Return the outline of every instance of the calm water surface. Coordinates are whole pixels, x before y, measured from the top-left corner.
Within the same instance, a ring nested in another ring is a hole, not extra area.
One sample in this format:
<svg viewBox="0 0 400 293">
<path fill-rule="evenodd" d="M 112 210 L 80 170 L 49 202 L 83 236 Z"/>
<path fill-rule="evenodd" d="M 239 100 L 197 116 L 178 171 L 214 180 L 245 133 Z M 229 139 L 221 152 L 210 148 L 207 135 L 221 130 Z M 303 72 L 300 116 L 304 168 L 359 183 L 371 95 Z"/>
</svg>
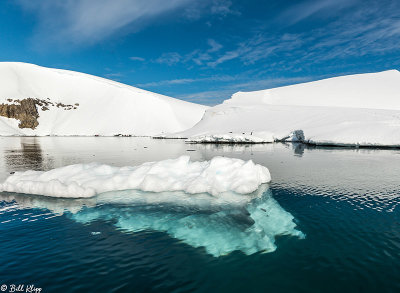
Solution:
<svg viewBox="0 0 400 293">
<path fill-rule="evenodd" d="M 117 166 L 136 165 L 141 163 L 188 155 L 194 160 L 208 160 L 215 156 L 225 156 L 252 160 L 269 168 L 272 175 L 272 183 L 261 187 L 258 197 L 244 207 L 217 206 L 211 202 L 197 204 L 191 202 L 167 203 L 129 202 L 130 194 L 118 193 L 90 199 L 56 199 L 40 196 L 6 193 L 0 193 L 0 284 L 33 284 L 47 292 L 258 292 L 400 292 L 400 150 L 386 150 L 327 148 L 308 148 L 303 145 L 281 144 L 251 145 L 189 145 L 180 140 L 154 140 L 146 138 L 0 138 L 0 181 L 5 180 L 10 172 L 26 170 L 46 170 L 71 164 L 97 162 Z M 173 199 L 180 196 L 172 193 L 165 196 Z M 147 198 L 145 193 L 136 196 Z"/>
</svg>

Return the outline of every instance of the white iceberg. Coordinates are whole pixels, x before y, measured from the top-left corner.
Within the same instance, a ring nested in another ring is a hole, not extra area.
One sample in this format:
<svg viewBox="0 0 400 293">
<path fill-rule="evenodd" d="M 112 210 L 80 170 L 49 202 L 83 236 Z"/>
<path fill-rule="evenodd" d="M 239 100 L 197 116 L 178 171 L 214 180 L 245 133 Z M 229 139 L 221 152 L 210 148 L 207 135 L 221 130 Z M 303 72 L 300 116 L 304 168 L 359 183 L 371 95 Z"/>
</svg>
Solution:
<svg viewBox="0 0 400 293">
<path fill-rule="evenodd" d="M 155 162 L 149 162 L 135 167 L 114 167 L 98 163 L 78 164 L 58 168 L 48 171 L 33 171 L 17 172 L 6 179 L 0 186 L 0 191 L 69 198 L 91 197 L 105 192 L 121 190 L 129 190 L 133 189 L 151 192 L 180 191 L 190 194 L 208 193 L 215 196 L 219 196 L 226 192 L 241 194 L 247 194 L 255 191 L 261 184 L 269 182 L 271 178 L 269 171 L 266 167 L 256 164 L 251 161 L 245 161 L 238 159 L 222 157 L 215 157 L 209 161 L 191 162 L 189 156 L 182 156 L 176 159 L 171 159 Z"/>
</svg>

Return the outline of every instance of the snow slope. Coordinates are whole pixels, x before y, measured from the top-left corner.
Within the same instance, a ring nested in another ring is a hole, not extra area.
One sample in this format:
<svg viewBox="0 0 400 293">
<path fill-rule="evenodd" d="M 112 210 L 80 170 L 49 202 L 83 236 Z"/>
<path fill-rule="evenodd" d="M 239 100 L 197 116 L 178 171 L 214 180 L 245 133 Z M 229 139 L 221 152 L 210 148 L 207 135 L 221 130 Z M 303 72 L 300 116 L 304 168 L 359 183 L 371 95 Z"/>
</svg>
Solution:
<svg viewBox="0 0 400 293">
<path fill-rule="evenodd" d="M 234 94 L 230 100 L 225 101 L 226 104 L 234 105 L 251 104 L 286 105 L 334 107 L 359 108 L 400 110 L 400 72 L 396 70 L 383 71 L 385 72 L 352 75 L 336 77 L 317 81 L 264 90 L 251 92 L 239 92 Z"/>
<path fill-rule="evenodd" d="M 25 63 L 18 63 L 0 62 L 0 104 L 9 104 L 8 99 L 19 99 L 32 98 L 51 101 L 55 104 L 60 103 L 67 105 L 73 105 L 76 109 L 67 110 L 62 107 L 50 106 L 48 111 L 44 111 L 38 106 L 39 118 L 39 124 L 35 130 L 29 129 L 20 129 L 18 125 L 19 121 L 15 119 L 0 117 L 0 135 L 37 135 L 41 136 L 50 135 L 114 135 L 119 134 L 141 136 L 149 136 L 167 132 L 175 132 L 184 130 L 191 127 L 201 119 L 206 107 L 157 94 L 95 76 L 71 71 L 47 68 Z"/>
<path fill-rule="evenodd" d="M 200 122 L 192 128 L 182 132 L 171 135 L 171 137 L 182 137 L 194 142 L 270 142 L 282 140 L 291 141 L 303 141 L 319 145 L 374 146 L 400 146 L 400 72 L 395 70 L 377 73 L 352 75 L 261 91 L 234 94 L 232 98 L 219 105 L 208 109 Z"/>
</svg>

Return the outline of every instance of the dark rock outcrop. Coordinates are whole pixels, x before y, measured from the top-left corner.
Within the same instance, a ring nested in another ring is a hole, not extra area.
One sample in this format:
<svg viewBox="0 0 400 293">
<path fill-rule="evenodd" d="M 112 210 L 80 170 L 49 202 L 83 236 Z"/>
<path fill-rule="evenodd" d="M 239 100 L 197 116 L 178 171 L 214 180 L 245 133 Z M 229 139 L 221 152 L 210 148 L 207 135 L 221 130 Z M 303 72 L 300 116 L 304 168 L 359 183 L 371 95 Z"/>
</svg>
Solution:
<svg viewBox="0 0 400 293">
<path fill-rule="evenodd" d="M 60 102 L 54 103 L 48 98 L 46 99 L 39 99 L 27 98 L 22 100 L 18 99 L 7 99 L 8 103 L 9 102 L 13 104 L 0 104 L 0 116 L 16 119 L 20 121 L 19 128 L 28 128 L 35 129 L 39 124 L 38 120 L 39 114 L 37 107 L 38 106 L 41 111 L 49 111 L 51 107 L 55 107 L 60 108 L 64 110 L 76 110 L 80 104 L 75 103 L 75 105 L 65 104 Z"/>
<path fill-rule="evenodd" d="M 38 120 L 39 114 L 36 107 L 37 101 L 31 98 L 26 98 L 28 99 L 14 100 L 15 104 L 0 104 L 0 116 L 16 119 L 20 121 L 19 128 L 28 128 L 35 129 L 39 124 Z"/>
</svg>

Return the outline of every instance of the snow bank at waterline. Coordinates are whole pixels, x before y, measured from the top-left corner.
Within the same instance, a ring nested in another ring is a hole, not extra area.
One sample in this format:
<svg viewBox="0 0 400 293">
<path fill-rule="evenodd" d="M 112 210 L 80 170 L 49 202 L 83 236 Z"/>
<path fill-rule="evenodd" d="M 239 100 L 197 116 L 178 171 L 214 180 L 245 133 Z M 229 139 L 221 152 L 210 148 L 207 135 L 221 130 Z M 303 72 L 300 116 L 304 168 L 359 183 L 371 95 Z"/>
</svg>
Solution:
<svg viewBox="0 0 400 293">
<path fill-rule="evenodd" d="M 344 76 L 319 81 L 254 92 L 238 92 L 222 104 L 207 109 L 202 119 L 191 128 L 178 133 L 170 134 L 164 137 L 177 138 L 186 138 L 188 142 L 201 143 L 264 143 L 278 141 L 298 141 L 318 145 L 365 146 L 374 147 L 400 147 L 400 72 L 396 70 L 383 72 Z"/>
<path fill-rule="evenodd" d="M 170 137 L 187 138 L 187 141 L 196 143 L 203 142 L 261 143 L 279 141 L 299 141 L 317 145 L 371 146 L 381 146 L 400 147 L 400 110 L 365 109 L 330 107 L 262 105 L 230 106 L 223 104 L 212 108 L 208 110 L 201 121 L 192 128 L 181 133 L 175 134 Z"/>
<path fill-rule="evenodd" d="M 181 156 L 180 158 L 147 163 L 137 166 L 129 167 L 114 167 L 96 163 L 71 165 L 47 171 L 33 171 L 17 172 L 6 179 L 4 183 L 0 184 L 0 191 L 68 198 L 76 198 L 91 197 L 101 193 L 112 191 L 133 189 L 151 192 L 182 191 L 189 194 L 206 193 L 216 196 L 226 192 L 231 192 L 239 194 L 247 194 L 255 191 L 261 184 L 269 182 L 271 179 L 269 171 L 266 167 L 256 164 L 251 161 L 221 157 L 214 157 L 211 161 L 191 162 L 189 156 Z"/>
</svg>

